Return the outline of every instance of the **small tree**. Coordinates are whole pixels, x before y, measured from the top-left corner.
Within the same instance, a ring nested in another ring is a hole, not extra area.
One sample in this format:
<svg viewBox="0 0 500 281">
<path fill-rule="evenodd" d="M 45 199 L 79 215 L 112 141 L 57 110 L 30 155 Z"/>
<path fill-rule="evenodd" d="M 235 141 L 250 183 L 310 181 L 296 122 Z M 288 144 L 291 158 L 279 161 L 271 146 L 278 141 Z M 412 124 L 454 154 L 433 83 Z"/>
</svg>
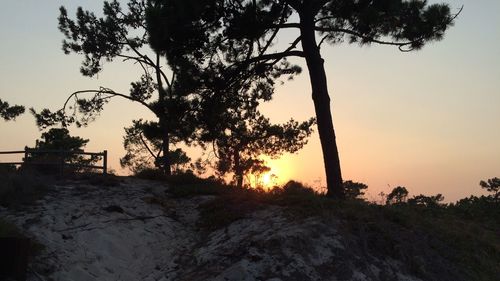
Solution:
<svg viewBox="0 0 500 281">
<path fill-rule="evenodd" d="M 132 126 L 125 128 L 125 135 L 123 138 L 123 143 L 126 153 L 120 160 L 120 166 L 129 168 L 132 172 L 137 173 L 146 169 L 160 168 L 163 162 L 162 155 L 162 140 L 158 128 L 155 123 L 141 120 L 134 120 Z M 182 149 L 178 148 L 174 150 L 170 150 L 168 155 L 172 173 L 178 173 L 183 171 L 185 167 L 191 160 Z M 174 138 L 173 143 L 177 142 Z"/>
<path fill-rule="evenodd" d="M 250 173 L 258 176 L 270 170 L 260 158 L 263 154 L 272 158 L 276 158 L 286 152 L 293 153 L 299 150 L 307 143 L 307 139 L 312 132 L 312 126 L 316 120 L 313 119 L 300 123 L 293 120 L 281 125 L 274 125 L 266 118 L 256 111 L 252 118 L 244 119 L 234 118 L 236 122 L 229 125 L 235 125 L 227 128 L 213 141 L 217 159 L 216 167 L 220 174 L 234 173 L 236 186 L 243 187 L 243 179 L 245 175 Z"/>
<path fill-rule="evenodd" d="M 495 178 L 488 179 L 487 181 L 480 181 L 480 186 L 484 189 L 485 189 L 492 194 L 490 196 L 497 202 L 499 201 L 500 197 L 500 178 L 495 177 Z"/>
<path fill-rule="evenodd" d="M 35 150 L 35 152 L 28 154 L 28 159 L 25 159 L 25 163 L 36 162 L 37 164 L 36 168 L 44 172 L 55 172 L 60 171 L 53 165 L 59 165 L 61 160 L 72 165 L 71 171 L 80 171 L 86 169 L 80 166 L 90 165 L 99 161 L 98 157 L 94 156 L 90 158 L 86 158 L 81 155 L 72 154 L 75 152 L 82 152 L 89 140 L 80 137 L 70 136 L 69 131 L 65 128 L 52 128 L 48 131 L 41 134 L 41 139 L 37 140 L 34 149 L 28 149 L 28 151 Z M 39 165 L 45 163 L 47 165 Z"/>
<path fill-rule="evenodd" d="M 398 186 L 392 190 L 387 196 L 386 203 L 387 205 L 394 204 L 398 204 L 405 203 L 407 199 L 408 194 L 408 190 L 404 187 L 400 186 Z"/>
<path fill-rule="evenodd" d="M 0 99 L 0 117 L 6 121 L 7 121 L 15 120 L 15 118 L 24 113 L 25 109 L 24 106 L 17 105 L 11 106 L 10 106 L 8 102 L 5 102 Z"/>
<path fill-rule="evenodd" d="M 369 187 L 365 184 L 349 180 L 344 182 L 344 187 L 346 199 L 362 199 L 362 197 L 365 193 L 363 192 Z"/>
</svg>

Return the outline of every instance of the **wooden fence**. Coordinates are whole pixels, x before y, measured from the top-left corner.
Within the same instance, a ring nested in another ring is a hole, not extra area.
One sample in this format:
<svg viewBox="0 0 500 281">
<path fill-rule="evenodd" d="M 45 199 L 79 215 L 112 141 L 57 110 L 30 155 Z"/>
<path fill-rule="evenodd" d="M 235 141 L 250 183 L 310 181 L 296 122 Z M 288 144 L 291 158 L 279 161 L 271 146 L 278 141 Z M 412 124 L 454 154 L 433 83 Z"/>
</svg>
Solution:
<svg viewBox="0 0 500 281">
<path fill-rule="evenodd" d="M 49 165 L 57 167 L 62 175 L 65 167 L 87 168 L 94 169 L 102 170 L 103 174 L 107 174 L 107 150 L 100 152 L 69 151 L 59 150 L 39 150 L 31 148 L 26 147 L 25 150 L 17 151 L 0 151 L 0 155 L 17 154 L 24 154 L 23 162 L 0 162 L 0 165 Z M 73 156 L 75 155 L 84 155 L 94 157 L 102 157 L 102 166 L 90 165 L 85 164 L 81 163 L 67 163 L 66 160 L 69 156 Z M 54 156 L 50 160 L 46 161 L 38 161 L 31 155 L 49 155 Z"/>
</svg>

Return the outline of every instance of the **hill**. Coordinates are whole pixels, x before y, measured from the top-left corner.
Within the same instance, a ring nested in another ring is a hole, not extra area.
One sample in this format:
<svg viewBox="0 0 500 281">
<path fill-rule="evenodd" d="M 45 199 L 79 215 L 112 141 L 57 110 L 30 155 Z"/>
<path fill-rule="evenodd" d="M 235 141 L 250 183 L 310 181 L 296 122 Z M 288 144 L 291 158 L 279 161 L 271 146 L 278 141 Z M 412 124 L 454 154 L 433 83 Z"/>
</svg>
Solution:
<svg viewBox="0 0 500 281">
<path fill-rule="evenodd" d="M 60 181 L 49 184 L 46 194 L 29 205 L 0 207 L 0 218 L 16 226 L 20 232 L 39 243 L 43 247 L 30 262 L 28 280 L 495 280 L 500 274 L 500 243 L 498 218 L 480 220 L 468 218 L 449 208 L 423 208 L 408 206 L 380 206 L 358 201 L 336 202 L 317 195 L 299 186 L 271 193 L 230 188 L 208 181 L 166 182 L 129 178 L 121 178 L 108 181 L 81 179 Z"/>
</svg>

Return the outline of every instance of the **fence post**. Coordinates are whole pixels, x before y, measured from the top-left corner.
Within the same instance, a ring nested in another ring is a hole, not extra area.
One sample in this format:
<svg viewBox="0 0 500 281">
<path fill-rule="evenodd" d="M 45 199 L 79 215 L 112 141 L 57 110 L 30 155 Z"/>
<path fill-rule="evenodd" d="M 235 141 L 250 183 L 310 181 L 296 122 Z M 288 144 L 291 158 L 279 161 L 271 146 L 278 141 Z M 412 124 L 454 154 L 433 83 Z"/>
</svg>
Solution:
<svg viewBox="0 0 500 281">
<path fill-rule="evenodd" d="M 106 175 L 107 173 L 107 150 L 104 150 L 103 153 L 103 174 Z"/>
<path fill-rule="evenodd" d="M 29 147 L 25 146 L 24 151 L 24 157 L 23 162 L 27 162 L 28 156 L 28 148 Z"/>
</svg>

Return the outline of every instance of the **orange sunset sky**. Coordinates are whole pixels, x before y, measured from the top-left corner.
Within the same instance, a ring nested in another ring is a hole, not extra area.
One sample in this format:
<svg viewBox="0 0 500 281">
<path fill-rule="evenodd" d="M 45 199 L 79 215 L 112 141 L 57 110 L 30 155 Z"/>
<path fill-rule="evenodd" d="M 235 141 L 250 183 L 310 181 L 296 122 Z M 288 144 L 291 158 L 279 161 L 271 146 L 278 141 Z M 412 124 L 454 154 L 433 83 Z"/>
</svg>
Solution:
<svg viewBox="0 0 500 281">
<path fill-rule="evenodd" d="M 426 45 L 422 51 L 401 54 L 397 48 L 373 45 L 369 47 L 345 44 L 321 47 L 325 59 L 333 113 L 344 179 L 363 182 L 369 185 L 368 199 L 376 200 L 379 192 L 388 192 L 398 184 L 407 187 L 411 195 L 442 193 L 449 202 L 473 194 L 481 194 L 478 181 L 500 176 L 500 16 L 500 2 L 496 0 L 463 1 L 447 0 L 454 12 L 464 5 L 464 10 L 442 41 Z M 70 92 L 83 89 L 93 89 L 102 86 L 121 92 L 128 92 L 129 84 L 140 76 L 136 66 L 120 62 L 106 64 L 98 78 L 83 77 L 78 71 L 82 57 L 77 55 L 64 55 L 61 49 L 62 35 L 57 27 L 58 7 L 64 5 L 73 18 L 77 5 L 100 14 L 103 0 L 67 1 L 2 0 L 0 5 L 0 98 L 12 104 L 19 104 L 39 110 L 44 108 L 59 109 Z M 109 150 L 111 167 L 123 174 L 117 159 L 125 153 L 122 146 L 123 127 L 130 125 L 132 119 L 153 117 L 139 105 L 116 99 L 107 105 L 101 116 L 87 128 L 71 128 L 71 134 L 91 139 L 86 150 L 93 151 Z M 277 87 L 274 100 L 262 106 L 262 111 L 275 122 L 284 122 L 292 117 L 300 121 L 315 115 L 307 72 L 305 67 L 302 74 L 294 80 Z M 284 155 L 281 159 L 270 161 L 273 173 L 277 174 L 279 183 L 292 178 L 316 187 L 326 185 L 318 135 L 314 133 L 306 147 L 296 154 Z M 13 122 L 0 122 L 0 151 L 23 149 L 24 145 L 33 146 L 40 133 L 31 114 L 25 114 Z M 291 37 L 283 33 L 278 44 L 287 44 Z M 191 158 L 197 158 L 196 150 L 189 150 Z M 301 60 L 291 61 L 306 66 Z M 10 160 L 2 156 L 0 161 Z"/>
</svg>

